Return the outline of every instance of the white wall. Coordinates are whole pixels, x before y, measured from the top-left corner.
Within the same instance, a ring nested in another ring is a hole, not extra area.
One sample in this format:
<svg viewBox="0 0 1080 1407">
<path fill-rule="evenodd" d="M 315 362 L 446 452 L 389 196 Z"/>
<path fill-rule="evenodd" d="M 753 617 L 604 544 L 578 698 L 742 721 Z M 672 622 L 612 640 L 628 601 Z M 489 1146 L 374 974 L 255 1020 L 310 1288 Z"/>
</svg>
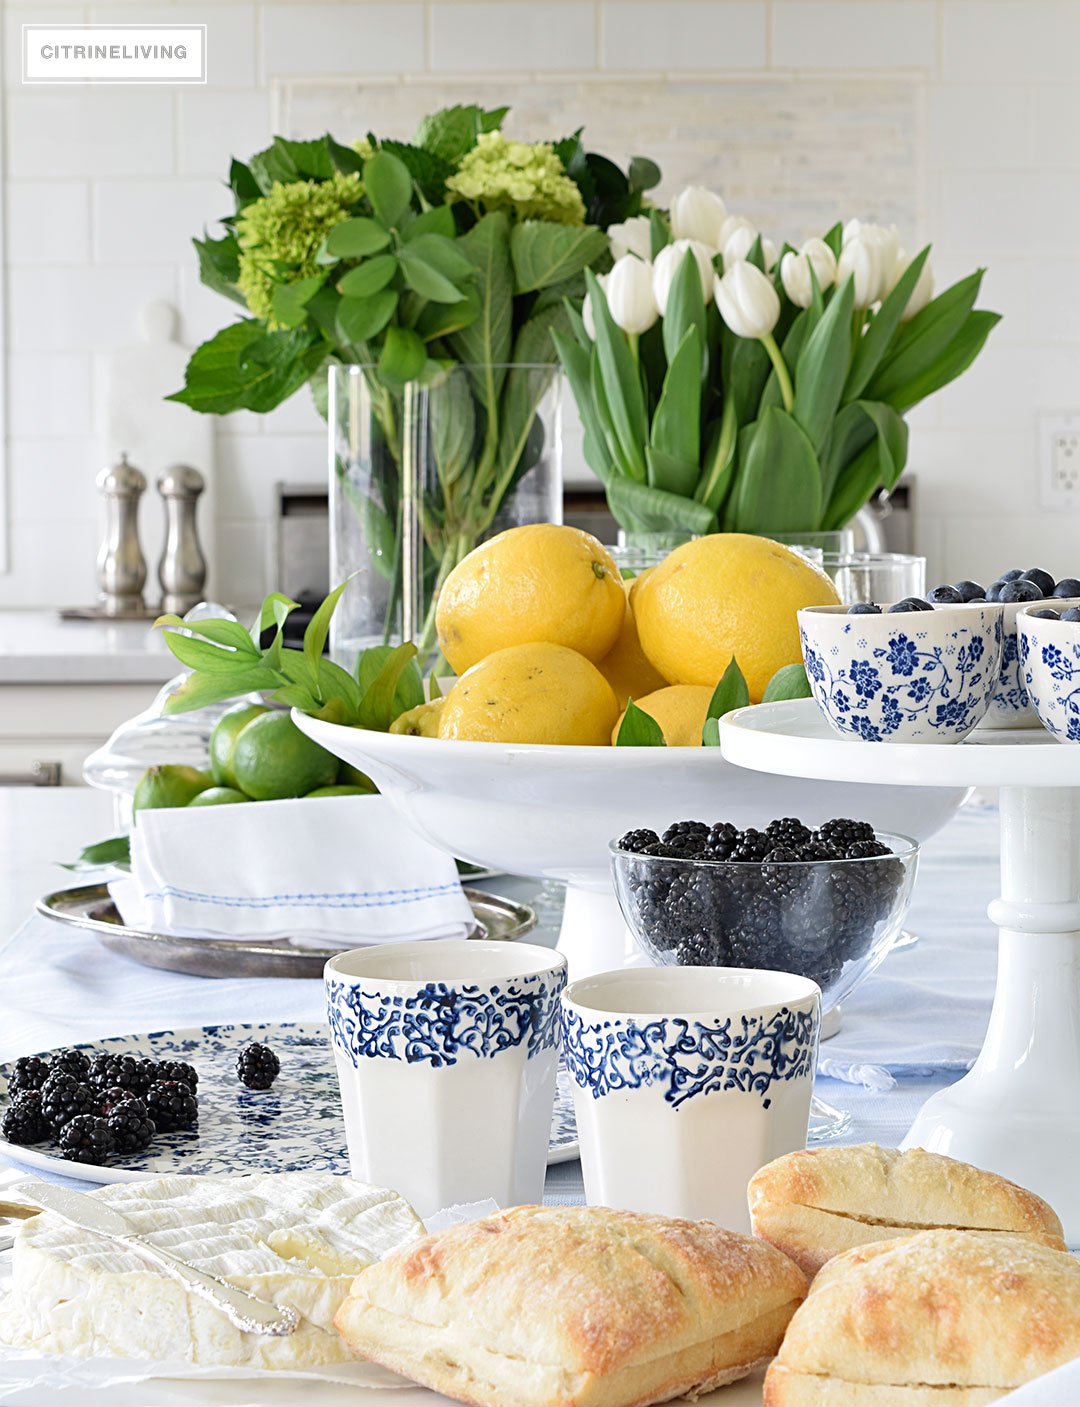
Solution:
<svg viewBox="0 0 1080 1407">
<path fill-rule="evenodd" d="M 91 599 L 97 531 L 93 477 L 100 464 L 101 352 L 134 341 L 137 307 L 155 296 L 180 304 L 186 340 L 197 341 L 228 320 L 229 305 L 199 287 L 188 238 L 229 206 L 220 184 L 231 153 L 248 154 L 277 130 L 312 133 L 334 118 L 339 137 L 449 93 L 502 92 L 545 136 L 575 112 L 600 148 L 657 153 L 673 178 L 697 170 L 773 231 L 788 233 L 834 201 L 839 214 L 892 214 L 910 240 L 932 238 L 941 282 L 989 264 L 983 302 L 1007 315 L 975 369 L 913 417 L 911 466 L 920 479 L 920 542 L 932 558 L 931 577 L 975 575 L 1040 561 L 1059 574 L 1080 572 L 1079 516 L 1039 508 L 1037 416 L 1080 408 L 1080 86 L 1073 76 L 1080 39 L 1080 3 L 1064 0 L 465 0 L 317 3 L 144 0 L 66 4 L 34 0 L 6 5 L 5 106 L 10 572 L 0 576 L 0 606 Z M 21 88 L 18 27 L 26 20 L 147 18 L 150 11 L 209 23 L 207 88 Z M 216 595 L 251 599 L 266 587 L 269 494 L 275 478 L 318 479 L 325 461 L 319 421 L 300 398 L 268 419 L 236 416 L 218 427 Z"/>
</svg>

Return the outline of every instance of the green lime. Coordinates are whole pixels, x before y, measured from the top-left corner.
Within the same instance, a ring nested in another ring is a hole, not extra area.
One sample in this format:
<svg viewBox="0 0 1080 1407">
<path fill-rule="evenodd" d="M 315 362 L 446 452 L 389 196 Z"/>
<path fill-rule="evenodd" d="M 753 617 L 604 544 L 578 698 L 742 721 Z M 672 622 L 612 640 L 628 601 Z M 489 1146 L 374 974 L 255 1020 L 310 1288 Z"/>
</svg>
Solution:
<svg viewBox="0 0 1080 1407">
<path fill-rule="evenodd" d="M 268 708 L 258 704 L 239 704 L 222 715 L 212 732 L 209 745 L 210 770 L 216 785 L 236 789 L 236 780 L 233 770 L 233 755 L 237 738 L 241 730 L 257 717 L 268 712 Z"/>
<path fill-rule="evenodd" d="M 233 753 L 233 769 L 238 787 L 255 801 L 304 796 L 315 788 L 334 784 L 338 771 L 338 759 L 310 739 L 298 729 L 287 712 L 273 711 L 251 721 L 240 731 Z"/>
<path fill-rule="evenodd" d="M 240 791 L 234 788 L 226 786 L 213 786 L 195 796 L 188 805 L 192 807 L 201 807 L 249 802 L 249 798 Z"/>
<path fill-rule="evenodd" d="M 363 791 L 375 793 L 378 789 L 375 784 L 367 774 L 350 764 L 343 762 L 340 767 L 338 779 L 340 783 L 356 787 Z"/>
<path fill-rule="evenodd" d="M 340 784 L 321 787 L 307 793 L 308 798 L 339 796 L 350 796 L 369 795 L 373 794 L 373 789 L 354 785 Z"/>
<path fill-rule="evenodd" d="M 140 779 L 133 796 L 133 813 L 145 809 L 175 808 L 187 806 L 195 796 L 213 786 L 213 778 L 207 773 L 185 765 L 166 764 L 148 769 Z"/>
</svg>

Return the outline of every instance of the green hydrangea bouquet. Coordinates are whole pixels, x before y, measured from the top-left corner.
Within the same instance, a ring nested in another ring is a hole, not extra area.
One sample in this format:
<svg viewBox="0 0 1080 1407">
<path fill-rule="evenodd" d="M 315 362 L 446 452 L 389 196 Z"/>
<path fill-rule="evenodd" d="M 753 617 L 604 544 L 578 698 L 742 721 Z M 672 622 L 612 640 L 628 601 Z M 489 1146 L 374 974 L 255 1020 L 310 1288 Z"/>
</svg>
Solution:
<svg viewBox="0 0 1080 1407">
<path fill-rule="evenodd" d="M 490 528 L 506 496 L 543 451 L 535 409 L 557 369 L 553 332 L 570 332 L 570 315 L 583 304 L 586 271 L 610 267 L 607 227 L 639 214 L 661 174 L 653 162 L 635 157 L 626 171 L 583 146 L 580 131 L 552 143 L 525 143 L 507 138 L 500 128 L 508 110 L 459 105 L 424 118 L 410 144 L 374 135 L 345 146 L 329 135 L 305 142 L 280 138 L 246 162 L 233 160 L 228 181 L 235 201 L 221 236 L 195 239 L 202 281 L 243 307 L 245 313 L 193 352 L 182 389 L 171 398 L 205 413 L 268 412 L 309 383 L 325 414 L 328 367 L 362 366 L 389 461 L 400 470 L 406 449 L 409 389 L 447 385 L 450 372 L 466 367 L 467 405 L 458 391 L 435 427 L 435 499 L 422 505 L 423 568 L 429 602 L 450 570 Z M 374 565 L 390 579 L 398 571 L 402 528 L 400 481 L 353 503 L 376 550 Z M 545 375 L 515 376 L 515 367 L 539 368 Z M 390 599 L 384 635 L 395 633 Z"/>
</svg>

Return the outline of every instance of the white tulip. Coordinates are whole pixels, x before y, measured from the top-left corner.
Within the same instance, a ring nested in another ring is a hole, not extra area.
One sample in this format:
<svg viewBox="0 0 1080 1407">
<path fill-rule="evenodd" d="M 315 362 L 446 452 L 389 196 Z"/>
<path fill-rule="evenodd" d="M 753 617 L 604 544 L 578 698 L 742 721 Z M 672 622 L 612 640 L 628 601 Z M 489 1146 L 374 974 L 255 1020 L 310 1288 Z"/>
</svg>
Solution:
<svg viewBox="0 0 1080 1407">
<path fill-rule="evenodd" d="M 771 280 L 754 265 L 744 261 L 738 261 L 728 268 L 722 277 L 715 280 L 714 293 L 716 304 L 725 323 L 737 336 L 750 339 L 763 339 L 772 334 L 780 315 L 780 300 Z"/>
<path fill-rule="evenodd" d="M 617 260 L 630 253 L 647 262 L 651 259 L 651 230 L 648 216 L 640 215 L 610 226 L 607 231 L 613 258 Z"/>
<path fill-rule="evenodd" d="M 768 273 L 775 267 L 779 252 L 776 243 L 771 239 L 767 237 L 763 237 L 762 242 L 762 251 L 765 269 Z"/>
<path fill-rule="evenodd" d="M 757 238 L 758 232 L 755 226 L 744 217 L 730 216 L 721 227 L 719 249 L 723 256 L 725 268 L 730 265 L 746 257 Z"/>
<path fill-rule="evenodd" d="M 617 260 L 607 277 L 604 289 L 613 320 L 627 334 L 639 334 L 648 330 L 658 319 L 659 311 L 653 291 L 653 267 L 630 253 Z"/>
<path fill-rule="evenodd" d="M 822 292 L 832 286 L 836 279 L 837 261 L 829 246 L 821 239 L 814 238 L 805 241 L 797 253 L 788 251 L 783 257 L 780 268 L 781 280 L 788 298 L 799 307 L 808 308 L 812 301 L 812 286 L 810 274 L 811 267 Z"/>
<path fill-rule="evenodd" d="M 878 302 L 887 293 L 897 260 L 898 238 L 895 228 L 852 220 L 844 227 L 844 241 L 838 262 L 837 282 L 843 282 L 850 274 L 854 279 L 854 304 L 857 309 L 866 309 Z"/>
<path fill-rule="evenodd" d="M 582 306 L 582 318 L 586 332 L 590 339 L 595 341 L 596 333 L 591 294 L 586 292 Z M 601 288 L 605 290 L 609 275 L 598 275 L 597 281 Z"/>
<path fill-rule="evenodd" d="M 703 301 L 709 296 L 714 275 L 711 250 L 698 240 L 680 239 L 667 246 L 659 252 L 653 264 L 653 291 L 656 304 L 661 316 L 665 313 L 671 285 L 687 251 L 692 253 L 698 266 L 700 275 Z"/>
<path fill-rule="evenodd" d="M 901 316 L 901 321 L 908 321 L 924 308 L 932 298 L 934 290 L 934 276 L 929 258 L 927 258 Z M 891 292 L 912 262 L 904 250 L 900 248 L 893 275 L 887 292 Z"/>
<path fill-rule="evenodd" d="M 676 239 L 692 239 L 702 242 L 713 250 L 720 249 L 720 230 L 727 217 L 726 207 L 721 197 L 704 187 L 691 185 L 686 187 L 672 202 L 670 213 L 672 233 Z"/>
</svg>

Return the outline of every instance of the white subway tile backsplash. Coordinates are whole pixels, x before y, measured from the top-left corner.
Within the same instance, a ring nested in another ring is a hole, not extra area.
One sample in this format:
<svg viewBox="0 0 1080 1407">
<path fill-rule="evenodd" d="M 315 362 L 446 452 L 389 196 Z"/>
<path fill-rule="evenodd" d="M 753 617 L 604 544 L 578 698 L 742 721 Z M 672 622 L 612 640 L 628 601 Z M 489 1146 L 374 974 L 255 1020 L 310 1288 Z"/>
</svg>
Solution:
<svg viewBox="0 0 1080 1407">
<path fill-rule="evenodd" d="M 1003 80 L 1007 82 L 1075 79 L 1076 55 L 1080 47 L 1080 6 L 1072 0 L 944 0 L 942 14 L 942 72 L 945 79 L 963 82 Z"/>
<path fill-rule="evenodd" d="M 45 265 L 84 265 L 90 259 L 89 185 L 83 182 L 10 181 L 7 186 L 7 257 L 11 263 Z"/>
<path fill-rule="evenodd" d="M 629 71 L 726 71 L 765 67 L 767 63 L 766 45 L 767 7 L 759 0 L 716 0 L 706 5 L 696 0 L 667 0 L 660 11 L 650 0 L 602 0 L 602 68 Z"/>
<path fill-rule="evenodd" d="M 433 7 L 431 17 L 432 52 L 429 66 L 435 71 L 481 72 L 587 70 L 596 66 L 596 33 L 595 6 L 576 0 L 535 0 L 509 5 L 487 0 L 473 0 L 469 3 L 444 3 Z"/>
<path fill-rule="evenodd" d="M 101 466 L 97 461 L 96 441 L 91 435 L 69 436 L 44 439 L 11 439 L 8 448 L 12 479 L 11 518 L 16 526 L 70 521 L 96 523 L 97 505 L 95 478 Z"/>
<path fill-rule="evenodd" d="M 10 354 L 7 358 L 7 416 L 9 433 L 13 439 L 50 439 L 54 437 L 90 434 L 92 427 L 91 402 L 91 364 L 88 354 L 64 352 L 54 348 L 47 352 Z"/>
<path fill-rule="evenodd" d="M 174 177 L 168 180 L 135 182 L 102 181 L 95 183 L 93 201 L 94 254 L 96 262 L 113 264 L 131 262 L 174 264 L 196 258 L 190 241 L 230 207 L 228 193 L 219 183 L 206 180 L 184 180 Z"/>
<path fill-rule="evenodd" d="M 8 574 L 0 573 L 0 607 L 32 606 L 49 607 L 93 603 L 97 598 L 95 563 L 98 540 L 98 528 L 95 519 L 87 518 L 82 521 L 59 520 L 50 522 L 46 536 L 40 523 L 27 527 L 13 521 L 8 524 L 9 568 Z"/>
<path fill-rule="evenodd" d="M 15 179 L 169 176 L 174 168 L 173 92 L 166 87 L 133 85 L 64 87 L 50 87 L 18 89 L 9 93 L 7 105 L 7 142 L 8 174 Z"/>
<path fill-rule="evenodd" d="M 263 29 L 264 81 L 277 77 L 317 74 L 367 74 L 417 70 L 423 67 L 424 35 L 424 12 L 422 4 L 404 0 L 400 3 L 283 4 L 262 6 L 261 19 Z"/>
<path fill-rule="evenodd" d="M 1035 253 L 1044 258 L 1056 253 L 1075 254 L 1077 246 L 1076 231 L 1080 224 L 1080 183 L 1052 172 L 1028 171 L 984 171 L 964 170 L 946 174 L 942 183 L 940 241 L 951 250 L 969 250 L 969 260 L 982 262 L 994 254 Z"/>
<path fill-rule="evenodd" d="M 908 68 L 931 69 L 937 66 L 937 6 L 929 0 L 816 0 L 811 5 L 802 0 L 772 0 L 772 65 L 800 69 L 817 68 L 829 70 Z"/>
<path fill-rule="evenodd" d="M 181 91 L 178 96 L 179 114 L 178 171 L 181 176 L 211 176 L 224 183 L 227 177 L 231 159 L 234 155 L 242 159 L 267 146 L 273 135 L 269 95 L 262 91 L 236 93 L 220 92 L 194 85 Z M 228 192 L 222 191 L 222 213 L 229 205 Z"/>
<path fill-rule="evenodd" d="M 218 524 L 216 560 L 212 575 L 208 574 L 208 584 L 215 597 L 230 605 L 244 605 L 260 601 L 269 590 L 276 589 L 279 584 L 271 580 L 271 528 L 267 522 L 240 521 L 221 519 Z"/>
<path fill-rule="evenodd" d="M 3 6 L 3 69 L 5 84 L 13 87 L 22 83 L 22 25 L 29 23 L 47 23 L 66 24 L 83 22 L 87 16 L 85 4 L 71 3 L 55 3 L 51 0 L 33 0 L 33 3 L 9 3 Z M 54 92 L 64 91 L 58 87 Z"/>
<path fill-rule="evenodd" d="M 935 169 L 955 170 L 1023 168 L 1027 164 L 1029 152 L 1029 113 L 1034 94 L 1021 84 L 964 85 L 940 83 L 929 87 L 927 109 L 926 154 L 928 164 Z"/>
<path fill-rule="evenodd" d="M 257 80 L 257 36 L 254 4 L 215 4 L 211 12 L 201 5 L 157 1 L 151 23 L 206 23 L 207 87 L 238 89 L 253 87 Z M 95 23 L 130 23 L 135 20 L 129 0 L 109 0 L 109 3 L 89 5 L 88 18 Z"/>
<path fill-rule="evenodd" d="M 175 269 L 166 265 L 148 267 L 138 265 L 127 267 L 90 267 L 83 269 L 45 269 L 14 267 L 9 270 L 9 348 L 12 352 L 29 351 L 45 352 L 110 349 L 129 345 L 138 339 L 138 312 L 145 302 L 155 299 L 175 300 Z"/>
<path fill-rule="evenodd" d="M 324 483 L 326 474 L 326 439 L 319 435 L 289 435 L 277 433 L 230 436 L 221 440 L 216 467 L 219 497 L 219 514 L 224 519 L 270 520 L 272 514 L 274 487 L 277 482 Z"/>
</svg>

